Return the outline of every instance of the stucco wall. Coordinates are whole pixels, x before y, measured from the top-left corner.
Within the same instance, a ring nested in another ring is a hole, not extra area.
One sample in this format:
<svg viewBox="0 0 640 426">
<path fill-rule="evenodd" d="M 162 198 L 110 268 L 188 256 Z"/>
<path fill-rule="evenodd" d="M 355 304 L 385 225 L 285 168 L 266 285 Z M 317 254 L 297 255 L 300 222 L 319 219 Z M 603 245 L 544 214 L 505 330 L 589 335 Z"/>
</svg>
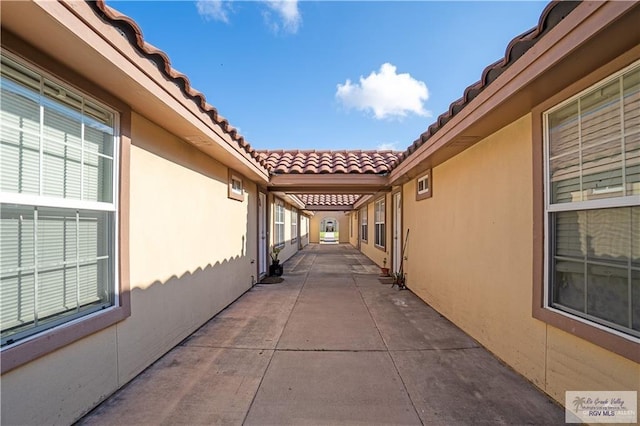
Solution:
<svg viewBox="0 0 640 426">
<path fill-rule="evenodd" d="M 311 219 L 310 224 L 310 234 L 309 238 L 311 243 L 320 243 L 320 225 L 323 219 L 328 218 L 334 218 L 338 221 L 339 241 L 341 243 L 349 243 L 349 224 L 347 215 L 342 211 L 317 211 Z"/>
<path fill-rule="evenodd" d="M 391 221 L 391 212 L 390 208 L 391 204 L 391 199 L 390 195 L 386 195 L 385 198 L 385 219 L 386 247 L 382 248 L 375 245 L 375 239 L 374 203 L 381 197 L 378 197 L 367 204 L 368 230 L 368 237 L 366 242 L 364 241 L 361 242 L 360 250 L 378 265 L 382 267 L 385 259 L 386 259 L 386 267 L 390 268 L 391 262 L 391 247 L 390 243 Z"/>
<path fill-rule="evenodd" d="M 532 238 L 533 217 L 531 116 L 527 115 L 485 139 L 452 159 L 433 169 L 432 182 L 433 198 L 415 201 L 415 179 L 403 186 L 404 228 L 411 228 L 405 263 L 408 286 L 429 304 L 534 383 L 563 404 L 565 390 L 625 389 L 638 390 L 640 369 L 635 363 L 532 318 Z"/>
<path fill-rule="evenodd" d="M 115 326 L 94 334 L 18 368 L 2 376 L 2 424 L 70 424 L 186 337 L 250 287 L 255 268 L 250 259 L 256 259 L 256 187 L 245 180 L 245 200 L 240 202 L 227 198 L 227 168 L 139 116 L 133 113 L 130 186 L 130 260 L 131 316 Z"/>
<path fill-rule="evenodd" d="M 134 145 L 131 151 L 131 211 L 130 234 L 132 304 L 132 317 L 119 326 L 120 357 L 119 364 L 121 381 L 128 381 L 150 362 L 180 341 L 249 288 L 256 271 L 250 260 L 256 259 L 256 186 L 244 179 L 245 198 L 242 202 L 227 198 L 228 169 L 139 116 L 134 115 L 133 123 Z"/>
<path fill-rule="evenodd" d="M 359 216 L 357 211 L 351 211 L 348 216 L 349 224 L 350 222 L 351 231 L 349 236 L 349 240 L 350 244 L 354 247 L 358 247 L 358 243 L 360 230 L 359 220 Z"/>
</svg>

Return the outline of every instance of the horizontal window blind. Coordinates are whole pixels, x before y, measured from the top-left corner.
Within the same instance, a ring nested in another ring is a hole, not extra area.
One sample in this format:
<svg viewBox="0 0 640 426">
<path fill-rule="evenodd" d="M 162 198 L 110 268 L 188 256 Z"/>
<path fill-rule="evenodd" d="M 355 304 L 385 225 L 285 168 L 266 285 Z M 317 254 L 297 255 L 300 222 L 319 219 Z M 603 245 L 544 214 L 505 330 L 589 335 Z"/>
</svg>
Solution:
<svg viewBox="0 0 640 426">
<path fill-rule="evenodd" d="M 570 100 L 545 114 L 547 169 L 547 226 L 549 273 L 547 280 L 550 290 L 547 302 L 550 306 L 633 336 L 640 336 L 640 62 L 615 76 Z"/>
<path fill-rule="evenodd" d="M 551 204 L 593 200 L 640 194 L 640 68 L 635 68 L 611 82 L 584 95 L 548 115 L 549 165 L 551 188 Z"/>
<path fill-rule="evenodd" d="M 115 300 L 115 184 L 115 114 L 82 95 L 3 55 L 0 84 L 2 100 L 0 104 L 0 122 L 2 133 L 0 144 L 0 236 L 0 316 L 3 346 L 114 304 Z M 65 209 L 56 204 L 56 200 L 65 200 Z"/>
</svg>

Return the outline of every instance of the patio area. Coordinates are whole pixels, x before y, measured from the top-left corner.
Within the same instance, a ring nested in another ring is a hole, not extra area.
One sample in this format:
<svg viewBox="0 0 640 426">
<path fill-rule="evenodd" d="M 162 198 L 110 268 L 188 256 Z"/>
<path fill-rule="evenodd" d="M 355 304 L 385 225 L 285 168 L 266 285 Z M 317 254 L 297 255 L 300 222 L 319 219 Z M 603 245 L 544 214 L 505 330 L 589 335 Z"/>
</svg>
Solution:
<svg viewBox="0 0 640 426">
<path fill-rule="evenodd" d="M 240 424 L 252 425 L 389 424 L 456 424 L 564 424 L 564 410 L 519 375 L 504 365 L 467 335 L 409 291 L 400 291 L 378 279 L 379 268 L 350 245 L 310 245 L 285 263 L 284 281 L 276 284 L 258 284 L 81 420 L 81 425 Z"/>
</svg>

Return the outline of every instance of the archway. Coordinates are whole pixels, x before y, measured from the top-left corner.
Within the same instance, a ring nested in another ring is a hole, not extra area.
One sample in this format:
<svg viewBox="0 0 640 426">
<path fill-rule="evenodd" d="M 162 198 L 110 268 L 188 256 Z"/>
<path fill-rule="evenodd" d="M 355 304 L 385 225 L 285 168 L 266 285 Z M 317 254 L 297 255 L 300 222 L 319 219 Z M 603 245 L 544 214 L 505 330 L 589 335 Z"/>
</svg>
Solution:
<svg viewBox="0 0 640 426">
<path fill-rule="evenodd" d="M 338 220 L 333 217 L 327 217 L 322 220 L 320 226 L 320 235 L 319 240 L 321 244 L 337 244 L 339 241 L 339 227 Z"/>
</svg>

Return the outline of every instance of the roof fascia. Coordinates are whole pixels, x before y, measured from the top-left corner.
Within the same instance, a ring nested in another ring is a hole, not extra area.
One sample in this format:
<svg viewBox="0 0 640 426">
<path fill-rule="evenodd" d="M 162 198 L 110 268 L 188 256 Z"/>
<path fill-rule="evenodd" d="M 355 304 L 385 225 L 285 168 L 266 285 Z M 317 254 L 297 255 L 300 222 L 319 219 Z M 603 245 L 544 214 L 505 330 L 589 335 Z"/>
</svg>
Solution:
<svg viewBox="0 0 640 426">
<path fill-rule="evenodd" d="M 303 193 L 345 193 L 362 194 L 373 193 L 389 189 L 388 176 L 383 176 L 372 174 L 284 174 L 282 175 L 272 175 L 269 187 L 270 191 L 296 192 Z"/>
<path fill-rule="evenodd" d="M 550 71 L 569 54 L 590 40 L 604 28 L 617 20 L 639 4 L 632 2 L 603 2 L 594 1 L 582 3 L 543 37 L 516 61 L 502 74 L 428 140 L 402 162 L 391 172 L 389 182 L 394 185 L 401 184 L 415 177 L 425 170 L 444 162 L 470 147 L 503 126 L 527 113 L 542 99 L 550 94 L 542 93 L 539 86 L 535 98 L 523 93 L 523 90 L 541 76 Z M 503 107 L 519 94 L 520 103 L 500 110 L 500 117 L 494 119 L 495 125 L 475 126 L 495 113 L 498 107 Z"/>
<path fill-rule="evenodd" d="M 211 116 L 186 95 L 176 83 L 167 79 L 160 71 L 157 65 L 147 57 L 139 53 L 118 28 L 102 20 L 88 3 L 62 0 L 58 2 L 26 2 L 20 7 L 29 7 L 29 11 L 40 14 L 44 12 L 59 25 L 60 30 L 67 30 L 66 38 L 71 34 L 83 56 L 88 51 L 92 56 L 86 58 L 85 64 L 73 57 L 75 49 L 68 49 L 68 45 L 58 46 L 42 37 L 38 40 L 28 36 L 28 26 L 23 22 L 17 25 L 25 30 L 18 29 L 17 35 L 24 38 L 36 47 L 52 55 L 62 63 L 97 83 L 131 106 L 132 110 L 163 126 L 164 128 L 220 162 L 237 170 L 252 180 L 259 182 L 268 182 L 268 173 L 263 165 L 240 147 L 237 142 L 214 121 Z M 91 61 L 102 64 L 103 73 L 97 73 L 91 67 Z M 3 27 L 7 22 L 7 8 L 3 8 Z M 108 78 L 105 73 L 112 70 L 114 74 Z M 17 26 L 11 26 L 14 33 Z M 117 81 L 121 84 L 107 83 Z"/>
</svg>

